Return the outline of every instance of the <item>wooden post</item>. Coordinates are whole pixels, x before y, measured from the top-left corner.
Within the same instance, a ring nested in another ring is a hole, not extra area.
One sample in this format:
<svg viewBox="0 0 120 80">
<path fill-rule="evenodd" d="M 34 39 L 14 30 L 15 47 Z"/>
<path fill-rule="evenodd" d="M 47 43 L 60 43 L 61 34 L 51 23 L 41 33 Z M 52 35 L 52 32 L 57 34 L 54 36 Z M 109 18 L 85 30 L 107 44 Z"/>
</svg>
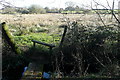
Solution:
<svg viewBox="0 0 120 80">
<path fill-rule="evenodd" d="M 33 42 L 33 46 L 35 47 L 35 42 Z"/>
<path fill-rule="evenodd" d="M 52 47 L 50 47 L 49 53 L 52 53 Z"/>
<path fill-rule="evenodd" d="M 61 48 L 65 37 L 67 30 L 67 26 L 62 26 L 64 27 L 64 31 L 62 37 L 59 47 Z"/>
</svg>

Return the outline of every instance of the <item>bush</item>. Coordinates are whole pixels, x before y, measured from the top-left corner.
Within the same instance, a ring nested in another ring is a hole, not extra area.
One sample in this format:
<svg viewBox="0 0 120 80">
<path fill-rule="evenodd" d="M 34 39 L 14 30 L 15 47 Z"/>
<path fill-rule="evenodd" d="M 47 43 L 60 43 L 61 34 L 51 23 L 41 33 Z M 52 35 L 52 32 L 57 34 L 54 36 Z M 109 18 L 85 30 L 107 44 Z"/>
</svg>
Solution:
<svg viewBox="0 0 120 80">
<path fill-rule="evenodd" d="M 46 10 L 43 8 L 37 5 L 33 5 L 28 8 L 28 9 L 31 14 L 34 13 L 38 14 L 41 13 L 41 14 L 46 13 Z"/>
<path fill-rule="evenodd" d="M 69 72 L 71 72 L 67 74 L 74 76 L 84 75 L 86 72 L 87 69 L 87 73 L 96 73 L 100 72 L 104 68 L 106 68 L 106 73 L 108 73 L 113 74 L 108 76 L 111 76 L 117 74 L 116 70 L 114 66 L 117 65 L 119 68 L 120 62 L 120 60 L 118 56 L 120 55 L 118 49 L 119 49 L 118 44 L 118 34 L 119 32 L 117 28 L 116 30 L 115 26 L 113 27 L 106 26 L 90 27 L 86 27 L 82 25 L 77 24 L 77 22 L 73 22 L 70 27 L 70 29 L 69 29 L 63 45 L 62 50 L 63 56 L 61 65 L 65 65 L 69 65 Z M 113 73 L 109 71 L 111 68 L 113 71 Z M 108 65 L 111 66 L 109 69 Z M 64 66 L 64 70 L 65 69 L 67 68 Z M 70 67 L 71 67 L 73 68 L 70 69 Z M 60 60 L 62 59 L 57 59 Z M 57 61 L 60 62 L 61 62 L 61 61 Z M 62 68 L 61 70 L 63 71 Z"/>
</svg>

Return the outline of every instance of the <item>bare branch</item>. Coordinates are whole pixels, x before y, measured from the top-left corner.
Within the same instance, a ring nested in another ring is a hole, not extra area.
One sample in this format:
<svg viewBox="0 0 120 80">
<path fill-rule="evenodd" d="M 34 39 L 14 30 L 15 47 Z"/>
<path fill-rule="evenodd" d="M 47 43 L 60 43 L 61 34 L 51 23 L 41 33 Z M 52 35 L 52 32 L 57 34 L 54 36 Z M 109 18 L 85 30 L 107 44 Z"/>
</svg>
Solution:
<svg viewBox="0 0 120 80">
<path fill-rule="evenodd" d="M 86 75 L 90 65 L 89 63 L 87 67 L 85 70 L 84 75 Z"/>
<path fill-rule="evenodd" d="M 104 26 L 106 26 L 104 22 L 99 13 L 100 12 L 98 12 L 95 10 L 94 10 L 98 15 L 100 19 Z M 91 8 L 93 9 L 92 6 Z M 97 9 L 97 6 L 96 7 Z"/>
<path fill-rule="evenodd" d="M 113 0 L 112 9 L 111 8 L 107 0 L 106 0 L 108 5 L 111 10 L 111 12 L 113 16 L 120 25 L 120 21 L 116 16 L 114 12 L 114 5 L 115 1 Z M 109 9 L 104 6 L 105 5 L 100 4 L 94 0 L 93 0 L 96 4 L 101 6 L 105 8 L 105 9 Z M 103 24 L 104 24 L 103 20 L 101 19 Z M 97 13 L 99 16 L 100 18 L 100 14 L 98 14 L 98 12 Z M 97 6 L 96 5 L 96 7 L 97 7 Z"/>
<path fill-rule="evenodd" d="M 107 67 L 95 56 L 93 52 L 92 54 L 97 61 L 102 65 L 100 66 Z"/>
<path fill-rule="evenodd" d="M 103 53 L 106 59 L 109 59 L 107 60 L 111 63 L 109 64 L 112 64 L 112 61 L 108 55 L 106 55 L 105 50 Z"/>
<path fill-rule="evenodd" d="M 106 9 L 108 9 L 108 8 L 101 4 L 100 4 L 94 0 L 93 0 L 95 4 L 101 6 Z"/>
<path fill-rule="evenodd" d="M 20 8 L 21 9 L 23 7 L 17 7 L 9 2 L 5 1 L 6 0 L 1 0 L 0 3 L 1 6 L 2 4 L 3 8 L 8 8 L 6 7 L 11 8 Z"/>
<path fill-rule="evenodd" d="M 111 10 L 111 8 L 109 4 L 108 0 L 106 0 L 108 6 Z"/>
</svg>

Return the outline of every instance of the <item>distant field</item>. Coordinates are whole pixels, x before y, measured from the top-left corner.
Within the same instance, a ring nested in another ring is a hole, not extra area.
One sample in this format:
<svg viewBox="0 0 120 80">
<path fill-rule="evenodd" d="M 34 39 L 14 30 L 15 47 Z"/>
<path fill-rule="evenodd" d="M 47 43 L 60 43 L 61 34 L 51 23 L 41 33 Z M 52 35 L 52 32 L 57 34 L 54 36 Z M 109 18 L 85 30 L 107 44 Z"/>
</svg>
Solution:
<svg viewBox="0 0 120 80">
<path fill-rule="evenodd" d="M 20 24 L 24 26 L 30 26 L 38 24 L 38 25 L 42 24 L 40 25 L 58 25 L 63 24 L 67 21 L 64 19 L 69 18 L 70 21 L 74 21 L 74 20 L 78 21 L 82 23 L 84 22 L 88 23 L 90 22 L 94 23 L 94 21 L 100 22 L 99 16 L 96 14 L 60 14 L 52 13 L 50 14 L 20 14 L 22 15 L 18 14 L 0 14 L 0 22 L 4 22 L 4 21 L 8 23 L 9 24 L 18 24 L 16 25 Z M 113 15 L 109 14 L 104 15 L 106 14 L 101 14 L 101 16 L 106 23 L 114 23 L 114 17 L 111 21 L 112 16 Z"/>
<path fill-rule="evenodd" d="M 50 13 L 52 14 L 48 13 L 50 14 L 20 14 L 22 15 L 18 14 L 0 14 L 0 22 L 7 22 L 7 24 L 9 24 L 11 26 L 15 26 L 17 30 L 18 27 L 19 29 L 19 27 L 24 29 L 25 28 L 30 29 L 28 28 L 34 27 L 34 30 L 36 27 L 40 27 L 48 30 L 51 32 L 55 32 L 51 30 L 54 28 L 55 31 L 56 27 L 57 29 L 59 25 L 63 24 L 67 24 L 68 21 L 79 21 L 77 22 L 85 26 L 99 26 L 103 25 L 101 19 L 100 19 L 99 15 L 95 14 L 62 14 Z M 114 18 L 113 19 L 111 14 L 101 14 L 100 16 L 101 16 L 102 19 L 106 25 L 111 24 L 117 24 L 116 20 Z M 116 15 L 117 17 L 117 14 Z"/>
<path fill-rule="evenodd" d="M 67 22 L 77 21 L 77 22 L 83 26 L 87 27 L 88 26 L 103 26 L 103 24 L 100 18 L 97 14 L 58 14 L 52 13 L 50 14 L 20 14 L 22 15 L 18 14 L 0 14 L 0 22 L 5 22 L 9 25 L 9 29 L 14 36 L 15 36 L 15 40 L 16 40 L 18 44 L 23 45 L 28 45 L 33 43 L 31 43 L 31 39 L 33 39 L 40 40 L 48 43 L 55 42 L 57 40 L 58 42 L 59 38 L 58 35 L 61 35 L 63 30 L 63 29 L 58 28 L 59 26 L 63 24 L 67 24 Z M 113 24 L 118 24 L 114 18 L 110 14 L 104 15 L 106 14 L 102 14 L 100 15 L 102 19 L 106 25 Z M 49 37 L 49 39 L 48 40 L 48 36 L 51 36 L 53 37 Z M 32 35 L 32 38 L 31 37 Z"/>
</svg>

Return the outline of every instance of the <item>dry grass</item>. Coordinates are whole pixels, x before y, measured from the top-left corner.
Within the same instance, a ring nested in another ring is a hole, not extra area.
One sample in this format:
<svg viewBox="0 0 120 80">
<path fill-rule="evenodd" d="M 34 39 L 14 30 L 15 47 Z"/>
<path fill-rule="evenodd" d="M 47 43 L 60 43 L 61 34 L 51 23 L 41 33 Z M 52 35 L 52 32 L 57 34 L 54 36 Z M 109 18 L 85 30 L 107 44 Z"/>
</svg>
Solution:
<svg viewBox="0 0 120 80">
<path fill-rule="evenodd" d="M 62 22 L 58 19 L 63 16 L 60 14 L 28 14 L 18 15 L 20 14 L 10 15 L 6 14 L 4 15 L 0 15 L 1 16 L 0 19 L 1 21 L 0 22 L 3 22 L 4 21 L 8 23 L 9 24 L 20 24 L 24 26 L 30 26 L 38 24 L 41 25 L 57 25 L 61 23 Z"/>
<path fill-rule="evenodd" d="M 76 20 L 80 22 L 81 23 L 89 23 L 87 24 L 91 23 L 94 23 L 95 20 L 95 23 L 101 23 L 101 22 L 97 14 L 88 14 L 90 15 L 86 14 L 20 14 L 22 15 L 18 14 L 12 14 L 14 15 L 10 14 L 0 14 L 0 22 L 4 22 L 4 21 L 8 23 L 9 24 L 17 24 L 25 26 L 30 26 L 39 24 L 37 25 L 58 25 L 63 24 L 65 23 L 65 19 L 68 18 L 69 18 L 70 21 L 72 21 Z M 108 24 L 108 22 L 111 23 L 115 23 L 115 20 L 113 19 L 111 19 L 111 15 L 101 15 L 101 16 L 105 22 L 106 23 Z"/>
<path fill-rule="evenodd" d="M 78 21 L 78 23 L 83 25 L 84 26 L 103 26 L 103 22 L 102 24 L 100 17 L 96 14 L 60 14 L 50 13 L 48 14 L 0 14 L 0 22 L 7 22 L 7 24 L 12 25 L 14 25 L 16 28 L 15 29 L 19 28 L 23 29 L 28 30 L 33 28 L 36 29 L 40 28 L 41 29 L 49 30 L 49 34 L 50 33 L 54 34 L 55 32 L 59 32 L 58 27 L 59 25 L 63 24 L 67 24 L 67 21 Z M 117 24 L 116 20 L 114 18 L 113 19 L 111 14 L 104 15 L 106 14 L 101 14 L 101 17 L 106 25 L 111 24 Z M 11 26 L 10 30 L 12 28 Z M 16 30 L 12 30 L 14 31 Z"/>
</svg>

